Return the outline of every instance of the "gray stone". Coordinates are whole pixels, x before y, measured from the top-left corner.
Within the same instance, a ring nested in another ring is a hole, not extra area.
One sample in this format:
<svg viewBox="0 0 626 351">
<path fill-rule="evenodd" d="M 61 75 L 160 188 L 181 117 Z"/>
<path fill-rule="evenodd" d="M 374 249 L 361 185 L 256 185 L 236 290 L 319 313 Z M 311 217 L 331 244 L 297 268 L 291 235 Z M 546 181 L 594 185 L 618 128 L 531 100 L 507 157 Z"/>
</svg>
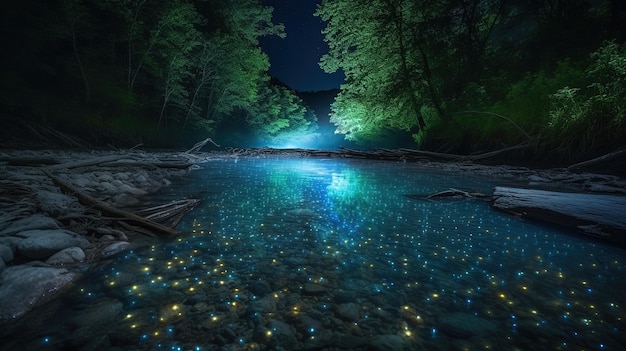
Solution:
<svg viewBox="0 0 626 351">
<path fill-rule="evenodd" d="M 79 247 L 85 250 L 89 245 L 89 241 L 81 236 L 70 231 L 60 230 L 32 230 L 20 232 L 17 236 L 25 238 L 18 243 L 17 248 L 19 253 L 29 258 L 46 258 L 57 252 L 69 247 Z"/>
<path fill-rule="evenodd" d="M 130 247 L 130 243 L 129 243 L 125 241 L 119 241 L 111 244 L 102 250 L 102 257 L 109 257 L 120 253 L 126 251 L 131 248 Z"/>
<path fill-rule="evenodd" d="M 0 233 L 0 235 L 11 235 L 20 232 L 37 229 L 43 230 L 46 229 L 58 229 L 60 228 L 57 222 L 53 219 L 49 217 L 38 214 L 29 217 L 23 218 L 14 222 Z"/>
<path fill-rule="evenodd" d="M 268 325 L 272 333 L 272 338 L 276 338 L 281 346 L 288 350 L 293 349 L 297 343 L 297 339 L 294 333 L 291 329 L 289 325 L 279 320 L 271 319 Z"/>
<path fill-rule="evenodd" d="M 69 318 L 67 324 L 75 328 L 86 327 L 93 331 L 111 324 L 115 322 L 117 317 L 123 312 L 123 304 L 119 300 L 112 298 L 108 298 L 98 301 L 96 304 L 88 306 L 84 309 L 77 311 L 74 315 Z"/>
<path fill-rule="evenodd" d="M 57 215 L 66 213 L 70 209 L 75 208 L 79 206 L 77 200 L 74 198 L 64 194 L 56 192 L 44 190 L 41 190 L 36 192 L 36 198 L 38 202 L 38 206 L 41 211 L 48 214 L 53 215 Z M 34 229 L 57 229 L 55 228 L 31 228 Z"/>
<path fill-rule="evenodd" d="M 271 313 L 276 312 L 277 308 L 277 306 L 276 299 L 271 296 L 267 296 L 267 297 L 262 298 L 253 302 L 250 304 L 250 308 L 253 312 L 266 313 Z"/>
<path fill-rule="evenodd" d="M 303 294 L 308 295 L 320 295 L 324 294 L 328 291 L 327 287 L 321 284 L 310 283 L 306 283 L 303 288 Z"/>
<path fill-rule="evenodd" d="M 337 310 L 337 314 L 340 318 L 344 320 L 353 322 L 359 320 L 360 316 L 359 306 L 355 303 L 346 303 L 338 305 Z"/>
<path fill-rule="evenodd" d="M 132 194 L 133 195 L 143 195 L 147 194 L 147 192 L 141 189 L 131 186 L 127 184 L 123 184 L 123 185 L 119 187 L 119 191 Z"/>
<path fill-rule="evenodd" d="M 466 313 L 453 313 L 448 315 L 444 316 L 439 319 L 439 328 L 446 334 L 452 337 L 464 339 L 468 339 L 475 336 L 487 334 L 495 332 L 497 328 L 497 325 L 485 319 Z"/>
<path fill-rule="evenodd" d="M 249 291 L 256 295 L 261 296 L 263 296 L 271 292 L 271 288 L 270 284 L 266 280 L 260 279 L 251 283 L 249 287 Z"/>
<path fill-rule="evenodd" d="M 0 243 L 0 258 L 5 262 L 9 262 L 13 260 L 14 256 L 13 252 L 10 246 Z"/>
<path fill-rule="evenodd" d="M 66 289 L 74 281 L 78 278 L 77 274 L 64 268 L 38 267 L 33 267 L 21 265 L 6 268 L 6 269 L 0 273 L 0 323 L 10 321 L 20 317 L 35 307 L 51 300 Z"/>
<path fill-rule="evenodd" d="M 370 345 L 373 350 L 380 351 L 402 351 L 411 349 L 411 345 L 409 341 L 402 337 L 398 335 L 379 335 L 372 338 L 370 342 Z"/>
<path fill-rule="evenodd" d="M 79 247 L 69 247 L 58 252 L 53 255 L 46 260 L 46 263 L 52 265 L 57 265 L 72 264 L 85 261 L 86 256 L 83 250 Z"/>
</svg>

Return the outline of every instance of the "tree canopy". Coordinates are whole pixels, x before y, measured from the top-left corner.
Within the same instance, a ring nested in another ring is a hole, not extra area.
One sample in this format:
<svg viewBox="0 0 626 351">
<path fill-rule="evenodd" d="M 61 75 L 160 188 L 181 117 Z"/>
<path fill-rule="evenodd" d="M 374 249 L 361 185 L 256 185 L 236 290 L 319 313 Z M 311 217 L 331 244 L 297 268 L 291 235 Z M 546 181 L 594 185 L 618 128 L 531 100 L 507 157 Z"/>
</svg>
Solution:
<svg viewBox="0 0 626 351">
<path fill-rule="evenodd" d="M 614 0 L 601 2 L 580 1 L 531 0 L 513 3 L 503 0 L 426 1 L 422 0 L 323 0 L 316 13 L 326 24 L 323 34 L 331 50 L 319 62 L 326 72 L 344 70 L 346 81 L 332 107 L 331 120 L 348 140 L 371 140 L 388 130 L 407 131 L 423 146 L 439 148 L 446 144 L 446 151 L 471 152 L 475 149 L 507 144 L 528 136 L 527 129 L 539 140 L 544 140 L 545 149 L 554 148 L 565 138 L 574 138 L 582 133 L 586 135 L 589 149 L 618 146 L 626 128 L 621 116 L 622 90 L 607 82 L 597 83 L 586 72 L 597 72 L 598 58 L 609 56 L 616 62 L 624 61 L 624 27 L 615 25 L 616 19 L 625 18 L 625 9 Z M 591 106 L 582 117 L 570 110 L 580 89 L 586 92 L 584 106 Z M 562 126 L 573 124 L 579 125 L 577 132 L 570 126 L 571 135 L 564 135 Z M 619 68 L 605 66 L 619 82 Z M 604 119 L 612 123 L 594 123 Z"/>
<path fill-rule="evenodd" d="M 290 129 L 309 128 L 311 121 L 292 111 L 305 109 L 301 101 L 284 98 L 292 93 L 271 86 L 268 74 L 269 59 L 259 46 L 260 36 L 285 36 L 283 24 L 272 23 L 272 8 L 261 4 L 260 0 L 184 0 L 168 1 L 146 0 L 59 0 L 46 2 L 27 0 L 19 2 L 4 2 L 2 36 L 7 39 L 1 72 L 2 76 L 0 104 L 9 114 L 65 123 L 78 129 L 85 126 L 98 129 L 97 133 L 108 130 L 113 136 L 146 137 L 171 134 L 175 131 L 204 130 L 210 132 L 239 115 L 248 127 L 257 125 L 258 117 L 244 117 L 263 112 L 259 107 L 271 99 L 284 113 L 271 115 L 273 125 L 288 124 Z"/>
</svg>

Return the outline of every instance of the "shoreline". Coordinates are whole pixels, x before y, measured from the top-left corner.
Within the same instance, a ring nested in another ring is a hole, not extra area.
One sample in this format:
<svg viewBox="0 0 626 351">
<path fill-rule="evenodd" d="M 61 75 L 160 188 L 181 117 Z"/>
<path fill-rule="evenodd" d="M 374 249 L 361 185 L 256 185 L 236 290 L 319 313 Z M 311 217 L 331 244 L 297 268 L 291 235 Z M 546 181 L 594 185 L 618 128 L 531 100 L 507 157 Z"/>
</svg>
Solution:
<svg viewBox="0 0 626 351">
<path fill-rule="evenodd" d="M 142 203 L 141 197 L 171 185 L 173 179 L 180 179 L 202 163 L 215 159 L 246 157 L 318 157 L 294 153 L 269 155 L 265 154 L 221 152 L 216 153 L 117 151 L 9 150 L 0 150 L 0 188 L 3 192 L 0 196 L 0 326 L 16 321 L 36 307 L 46 303 L 61 295 L 93 265 L 150 240 L 151 231 L 134 224 L 105 215 L 98 210 L 80 203 L 75 196 L 63 192 L 43 170 L 49 171 L 58 177 L 114 208 L 139 207 Z M 532 169 L 524 167 L 483 165 L 470 162 L 444 162 L 420 160 L 413 162 L 418 167 L 446 172 L 463 172 L 471 175 L 512 180 L 533 188 L 604 194 L 626 195 L 626 180 L 616 176 L 591 173 L 575 173 L 562 169 Z"/>
</svg>

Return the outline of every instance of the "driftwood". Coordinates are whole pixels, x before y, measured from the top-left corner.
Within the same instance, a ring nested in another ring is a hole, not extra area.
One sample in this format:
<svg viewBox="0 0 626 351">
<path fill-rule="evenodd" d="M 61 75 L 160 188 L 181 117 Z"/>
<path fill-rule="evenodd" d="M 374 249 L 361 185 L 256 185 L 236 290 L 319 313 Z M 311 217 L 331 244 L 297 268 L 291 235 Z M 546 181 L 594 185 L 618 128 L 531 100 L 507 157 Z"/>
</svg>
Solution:
<svg viewBox="0 0 626 351">
<path fill-rule="evenodd" d="M 180 200 L 157 206 L 144 209 L 137 211 L 138 214 L 149 220 L 160 220 L 160 221 L 173 218 L 171 225 L 172 227 L 176 226 L 182 217 L 196 206 L 201 201 L 197 199 L 187 199 L 185 200 Z"/>
<path fill-rule="evenodd" d="M 534 219 L 578 230 L 587 235 L 598 237 L 620 244 L 626 244 L 626 197 L 613 195 L 577 193 L 570 193 L 503 187 L 496 187 L 493 194 L 493 207 L 499 210 L 522 217 Z"/>
<path fill-rule="evenodd" d="M 70 169 L 74 168 L 90 166 L 118 160 L 124 156 L 119 155 L 115 154 L 113 155 L 109 155 L 81 160 L 53 165 L 47 168 L 52 170 L 59 169 Z"/>
<path fill-rule="evenodd" d="M 58 186 L 65 192 L 73 194 L 78 199 L 80 203 L 94 208 L 109 216 L 125 218 L 137 223 L 144 227 L 155 230 L 161 233 L 172 234 L 178 234 L 178 231 L 129 212 L 112 207 L 105 203 L 94 198 L 75 187 L 48 172 L 44 169 L 44 173 Z"/>
<path fill-rule="evenodd" d="M 573 171 L 582 169 L 590 166 L 594 166 L 616 158 L 621 156 L 626 155 L 626 147 L 623 148 L 596 158 L 582 162 L 578 163 L 572 165 L 567 168 L 568 171 Z"/>
<path fill-rule="evenodd" d="M 203 147 L 209 142 L 219 148 L 221 146 L 216 143 L 210 138 L 208 138 L 204 140 L 197 143 L 191 148 L 189 150 L 185 151 L 185 154 L 190 154 L 198 151 Z"/>
<path fill-rule="evenodd" d="M 472 155 L 467 155 L 451 154 L 403 148 L 397 149 L 387 149 L 383 148 L 368 150 L 357 150 L 340 147 L 339 150 L 318 150 L 297 148 L 285 149 L 276 149 L 267 147 L 263 148 L 233 149 L 228 150 L 233 154 L 239 156 L 313 156 L 347 158 L 353 158 L 406 161 L 416 161 L 430 159 L 434 159 L 448 161 L 477 161 L 493 157 L 499 154 L 528 147 L 532 141 L 528 140 L 519 144 L 484 153 Z"/>
</svg>

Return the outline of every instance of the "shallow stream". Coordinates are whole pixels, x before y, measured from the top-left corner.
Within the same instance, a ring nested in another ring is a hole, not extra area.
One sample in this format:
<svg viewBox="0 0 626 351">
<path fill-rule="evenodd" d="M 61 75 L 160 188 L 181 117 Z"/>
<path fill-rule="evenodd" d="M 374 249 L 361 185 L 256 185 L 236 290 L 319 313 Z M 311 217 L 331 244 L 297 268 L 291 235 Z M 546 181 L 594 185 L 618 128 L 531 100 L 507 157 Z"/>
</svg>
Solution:
<svg viewBox="0 0 626 351">
<path fill-rule="evenodd" d="M 414 164 L 330 159 L 248 159 L 211 161 L 191 173 L 184 183 L 170 187 L 156 200 L 198 197 L 203 202 L 180 223 L 181 237 L 161 240 L 131 251 L 96 269 L 63 298 L 37 311 L 14 340 L 32 349 L 45 350 L 69 348 L 143 350 L 495 350 L 615 350 L 626 344 L 625 323 L 626 250 L 571 233 L 529 222 L 493 210 L 488 202 L 475 199 L 425 199 L 425 195 L 452 188 L 490 193 L 495 185 L 507 185 L 507 181 L 464 174 L 427 171 Z"/>
</svg>

